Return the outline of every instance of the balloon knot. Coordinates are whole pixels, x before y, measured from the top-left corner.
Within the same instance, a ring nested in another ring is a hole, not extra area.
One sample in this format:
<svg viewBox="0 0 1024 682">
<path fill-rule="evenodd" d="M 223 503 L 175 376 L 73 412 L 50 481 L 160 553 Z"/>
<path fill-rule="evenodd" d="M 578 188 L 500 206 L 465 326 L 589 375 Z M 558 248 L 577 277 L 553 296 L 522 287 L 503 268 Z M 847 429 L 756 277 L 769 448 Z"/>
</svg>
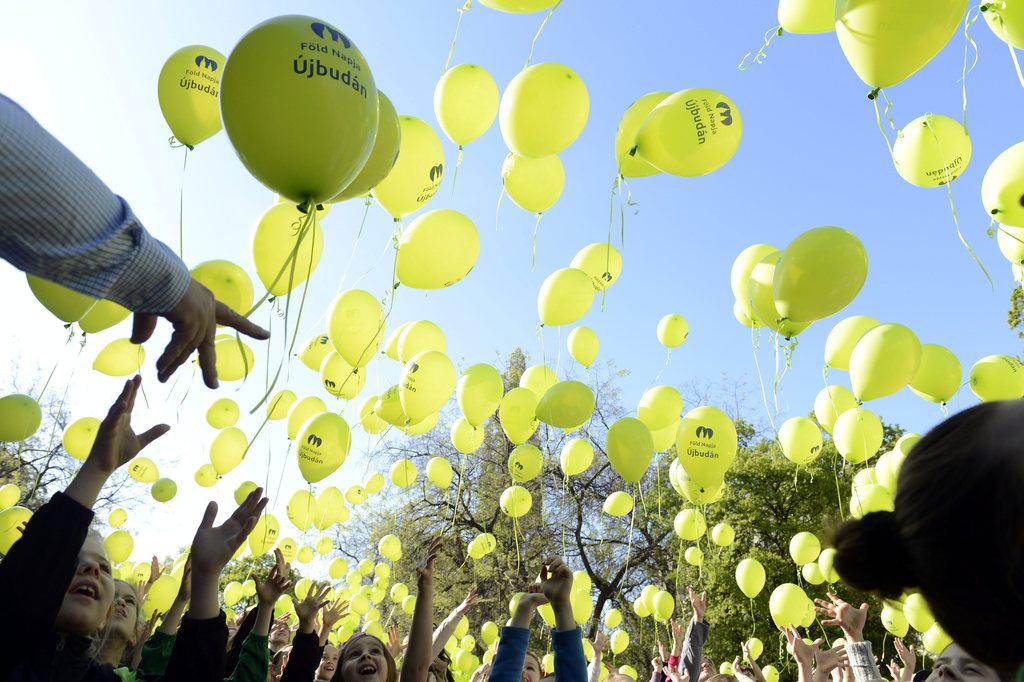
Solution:
<svg viewBox="0 0 1024 682">
<path fill-rule="evenodd" d="M 638 146 L 633 146 L 628 152 L 629 156 L 633 157 L 635 156 L 637 152 Z M 622 177 L 621 173 L 619 177 Z"/>
<path fill-rule="evenodd" d="M 777 30 L 775 35 L 779 37 L 780 37 L 784 34 L 784 30 L 780 25 Z"/>
<path fill-rule="evenodd" d="M 867 96 L 869 100 L 873 101 L 876 100 L 880 91 L 880 88 L 876 88 L 869 92 Z"/>
<path fill-rule="evenodd" d="M 309 201 L 307 200 L 299 204 L 296 208 L 303 214 L 307 214 L 309 209 Z"/>
<path fill-rule="evenodd" d="M 70 329 L 72 325 L 72 323 L 66 323 L 64 326 L 65 329 Z"/>
</svg>

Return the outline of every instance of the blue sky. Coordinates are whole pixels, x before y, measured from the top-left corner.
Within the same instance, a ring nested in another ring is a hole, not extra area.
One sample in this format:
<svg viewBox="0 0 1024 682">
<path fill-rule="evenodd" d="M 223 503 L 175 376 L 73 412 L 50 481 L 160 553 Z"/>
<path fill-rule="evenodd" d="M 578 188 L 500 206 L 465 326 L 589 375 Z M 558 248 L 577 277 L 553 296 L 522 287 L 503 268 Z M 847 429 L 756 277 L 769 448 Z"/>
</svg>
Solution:
<svg viewBox="0 0 1024 682">
<path fill-rule="evenodd" d="M 496 125 L 467 149 L 453 197 L 451 184 L 456 148 L 445 139 L 446 179 L 427 209 L 454 207 L 475 221 L 481 237 L 480 261 L 468 278 L 452 288 L 427 294 L 400 288 L 389 328 L 407 320 L 431 319 L 443 328 L 456 363 L 497 362 L 519 344 L 539 363 L 542 347 L 536 335 L 536 292 L 547 273 L 566 265 L 581 246 L 606 239 L 615 165 L 611 147 L 619 118 L 632 101 L 647 92 L 709 86 L 728 94 L 741 110 L 745 131 L 738 152 L 724 168 L 704 178 L 653 177 L 629 182 L 640 213 L 627 212 L 623 276 L 582 321 L 601 336 L 601 357 L 630 370 L 622 399 L 633 405 L 660 370 L 666 357 L 654 334 L 658 318 L 675 311 L 688 319 L 692 333 L 660 380 L 677 386 L 692 379 L 717 381 L 724 372 L 757 388 L 749 331 L 733 320 L 728 268 L 741 249 L 761 241 L 782 248 L 801 231 L 820 225 L 839 225 L 857 233 L 867 248 L 871 266 L 864 290 L 844 312 L 804 331 L 784 383 L 779 420 L 807 413 L 822 383 L 822 347 L 831 325 L 851 313 L 909 325 L 923 341 L 950 346 L 967 369 L 985 354 L 1018 352 L 1021 345 L 1004 321 L 1012 278 L 1008 264 L 984 233 L 988 223 L 978 192 L 985 169 L 999 152 L 1022 139 L 1019 111 L 1024 98 L 1005 47 L 981 21 L 971 29 L 982 56 L 968 83 L 973 161 L 952 187 L 964 233 L 996 281 L 994 291 L 956 238 L 945 190 L 924 190 L 903 182 L 892 166 L 864 86 L 846 62 L 833 34 L 776 38 L 765 63 L 741 73 L 736 66 L 776 22 L 773 3 L 746 1 L 717 12 L 688 3 L 618 3 L 565 0 L 539 37 L 533 60 L 563 62 L 581 75 L 590 93 L 590 117 L 582 136 L 561 155 L 566 169 L 565 194 L 541 221 L 535 269 L 530 268 L 533 216 L 504 201 L 495 225 L 501 166 L 506 150 Z M 284 12 L 311 14 L 342 28 L 364 53 L 379 86 L 402 113 L 420 117 L 436 128 L 431 95 L 446 59 L 460 3 L 450 0 L 352 2 L 140 3 L 124 1 L 93 4 L 41 2 L 0 9 L 0 90 L 21 103 L 131 204 L 151 231 L 172 244 L 177 238 L 181 151 L 167 148 L 169 133 L 156 101 L 156 78 L 164 59 L 181 46 L 202 42 L 227 54 L 249 27 Z M 260 397 L 266 349 L 257 347 L 257 380 L 208 392 L 196 378 L 186 402 L 178 409 L 188 374 L 173 391 L 157 386 L 152 366 L 167 336 L 164 329 L 147 347 L 150 359 L 144 372 L 151 410 L 141 409 L 137 423 L 168 419 L 176 428 L 150 454 L 179 484 L 179 498 L 157 511 L 139 509 L 136 558 L 188 540 L 202 500 L 214 495 L 225 508 L 238 482 L 265 479 L 267 443 L 273 452 L 272 491 L 287 494 L 304 485 L 293 462 L 277 485 L 286 444 L 280 423 L 268 427 L 246 462 L 209 492 L 191 481 L 214 435 L 202 416 L 214 397 L 234 397 L 245 410 Z M 272 193 L 248 175 L 222 133 L 191 153 L 185 185 L 186 262 L 226 257 L 243 265 L 258 284 L 248 251 L 252 223 L 272 200 Z M 100 416 L 121 382 L 91 371 L 91 359 L 107 341 L 130 334 L 128 323 L 90 339 L 77 366 L 62 325 L 36 304 L 18 271 L 0 265 L 11 331 L 0 339 L 1 352 L 20 363 L 6 383 L 31 381 L 36 368 L 44 377 L 59 357 L 58 383 L 75 371 L 68 397 L 73 417 Z M 357 284 L 379 295 L 390 283 L 391 218 L 372 205 L 361 239 L 355 240 L 364 207 L 352 202 L 337 207 L 323 220 L 326 248 L 311 285 L 300 334 L 310 335 L 338 289 Z M 478 5 L 465 15 L 451 64 L 476 63 L 490 70 L 501 90 L 522 67 L 542 15 L 506 15 Z M 959 32 L 942 53 L 914 77 L 888 90 L 898 126 L 928 112 L 961 116 L 960 76 L 965 38 Z M 888 420 L 923 431 L 942 418 L 938 407 L 905 392 L 867 405 Z M 363 476 L 365 435 L 358 435 L 348 462 L 326 482 L 344 487 Z M 397 380 L 398 364 L 385 360 L 374 364 L 364 395 L 382 391 Z M 287 385 L 300 394 L 320 393 L 315 375 L 293 361 Z M 544 333 L 544 351 L 553 359 L 569 331 Z M 950 406 L 955 410 L 976 402 L 966 387 Z M 769 382 L 772 362 L 764 335 L 761 360 Z M 238 424 L 251 435 L 260 422 L 248 417 Z M 274 365 L 282 352 L 278 333 L 271 353 Z M 849 385 L 846 373 L 832 372 L 832 380 Z M 562 345 L 561 370 L 572 364 Z M 274 501 L 282 519 L 286 497 Z"/>
</svg>

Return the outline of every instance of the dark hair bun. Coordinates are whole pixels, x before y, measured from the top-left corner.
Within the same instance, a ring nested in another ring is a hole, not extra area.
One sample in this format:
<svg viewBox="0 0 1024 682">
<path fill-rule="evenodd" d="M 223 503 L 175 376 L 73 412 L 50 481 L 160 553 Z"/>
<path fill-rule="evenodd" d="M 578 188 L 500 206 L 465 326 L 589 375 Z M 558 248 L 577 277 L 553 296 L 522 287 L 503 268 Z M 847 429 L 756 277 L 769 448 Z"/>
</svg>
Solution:
<svg viewBox="0 0 1024 682">
<path fill-rule="evenodd" d="M 833 542 L 835 549 L 834 568 L 848 585 L 857 589 L 876 592 L 884 597 L 896 598 L 908 587 L 916 586 L 915 572 L 901 537 L 894 512 L 885 511 L 869 513 L 859 520 L 846 521 L 836 529 Z"/>
</svg>

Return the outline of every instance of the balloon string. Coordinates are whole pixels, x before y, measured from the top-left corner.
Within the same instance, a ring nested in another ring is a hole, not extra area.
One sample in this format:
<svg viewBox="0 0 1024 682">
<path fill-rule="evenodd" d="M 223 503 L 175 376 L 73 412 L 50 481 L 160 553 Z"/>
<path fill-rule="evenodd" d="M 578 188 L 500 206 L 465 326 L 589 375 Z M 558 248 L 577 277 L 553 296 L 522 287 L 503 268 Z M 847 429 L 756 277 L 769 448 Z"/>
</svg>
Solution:
<svg viewBox="0 0 1024 682">
<path fill-rule="evenodd" d="M 457 181 L 457 177 L 459 169 L 463 160 L 463 145 L 460 144 L 458 147 L 458 153 L 457 157 L 456 166 L 453 174 L 451 196 L 454 197 L 455 190 Z"/>
<path fill-rule="evenodd" d="M 266 291 L 260 299 L 250 307 L 243 317 L 250 317 L 265 302 L 271 297 L 270 291 L 275 287 L 284 275 L 286 271 L 290 272 L 290 278 L 294 273 L 294 264 L 299 248 L 309 229 L 309 213 L 297 222 L 298 226 L 296 243 L 285 260 L 276 276 L 266 288 Z M 291 286 L 293 280 L 289 279 L 289 285 Z"/>
<path fill-rule="evenodd" d="M 39 391 L 37 400 L 41 400 L 47 389 L 49 384 L 61 362 L 61 358 L 57 360 L 42 387 Z M 75 335 L 75 331 L 71 330 L 69 324 L 69 332 L 63 351 L 67 349 Z M 79 354 L 81 353 L 81 348 L 84 347 L 85 339 L 85 334 L 83 331 L 83 339 Z"/>
<path fill-rule="evenodd" d="M 535 268 L 536 255 L 537 247 L 537 237 L 540 223 L 543 214 L 539 212 L 536 215 L 535 225 L 533 233 L 532 246 L 531 273 Z"/>
<path fill-rule="evenodd" d="M 530 66 L 537 43 L 542 32 L 548 21 L 561 4 L 562 0 L 558 0 L 551 8 L 541 23 L 533 39 L 529 55 L 523 68 L 524 69 Z"/>
<path fill-rule="evenodd" d="M 781 379 L 779 371 L 779 354 L 780 346 L 779 342 L 780 332 L 775 331 L 771 334 L 774 347 L 775 367 L 773 386 L 773 401 L 776 415 L 780 414 L 778 397 L 779 387 Z"/>
<path fill-rule="evenodd" d="M 497 233 L 499 226 L 499 222 L 500 208 L 503 198 L 505 194 L 504 183 L 503 185 L 497 201 L 495 213 L 495 229 Z"/>
<path fill-rule="evenodd" d="M 612 234 L 612 228 L 614 220 L 614 210 L 616 193 L 621 191 L 621 185 L 623 181 L 623 177 L 620 173 L 614 180 L 611 192 L 609 211 L 609 223 L 606 250 L 606 272 L 610 263 L 610 258 Z M 601 311 L 604 313 L 607 290 L 607 285 L 601 291 Z"/>
<path fill-rule="evenodd" d="M 841 520 L 845 520 L 845 515 L 838 475 L 838 463 L 839 457 L 838 454 L 833 458 L 832 467 L 836 489 L 838 506 Z"/>
<path fill-rule="evenodd" d="M 624 186 L 626 191 L 625 203 L 623 203 L 621 188 L 619 193 L 620 203 L 620 244 L 624 249 L 625 217 L 625 207 L 629 207 L 634 209 L 633 214 L 638 216 L 639 210 L 639 204 L 633 200 L 631 190 L 626 179 L 622 177 L 622 186 Z"/>
<path fill-rule="evenodd" d="M 183 259 L 183 206 L 184 186 L 188 156 L 191 147 L 186 146 L 184 156 L 181 179 L 179 197 L 179 257 Z"/>
<path fill-rule="evenodd" d="M 649 384 L 648 387 L 653 386 L 660 378 L 664 372 L 669 366 L 671 360 L 672 354 L 672 348 L 667 348 L 666 354 L 666 358 L 665 362 L 662 367 L 654 378 Z"/>
<path fill-rule="evenodd" d="M 764 40 L 763 44 L 748 65 L 747 61 L 752 53 L 748 52 L 742 59 L 738 67 L 740 71 L 745 71 L 757 64 L 762 64 L 767 57 L 767 49 L 773 39 L 777 36 L 782 36 L 784 32 L 780 24 L 768 30 L 764 35 Z"/>
<path fill-rule="evenodd" d="M 616 601 L 620 601 L 622 593 L 623 585 L 628 574 L 631 555 L 631 548 L 635 522 L 636 509 L 635 505 L 631 512 L 630 519 L 630 523 L 627 540 L 627 553 L 625 559 L 623 573 L 623 579 L 620 583 L 620 587 L 616 596 Z M 639 495 L 643 500 L 642 492 L 638 485 L 638 491 Z"/>
<path fill-rule="evenodd" d="M 458 18 L 456 27 L 442 74 L 446 73 L 452 59 L 461 23 L 464 13 L 471 8 L 472 0 L 467 0 L 463 6 L 457 9 L 458 14 Z"/>
<path fill-rule="evenodd" d="M 755 323 L 751 328 L 751 335 L 752 349 L 756 371 L 758 376 L 762 396 L 763 404 L 774 434 L 778 437 L 778 434 L 771 411 L 768 404 L 766 386 L 760 365 L 758 353 L 759 347 L 759 339 L 758 328 Z"/>
<path fill-rule="evenodd" d="M 895 158 L 892 144 L 885 131 L 881 119 L 881 113 L 878 106 L 877 98 L 882 89 L 876 88 L 867 96 L 872 102 L 876 116 L 876 122 L 879 130 L 885 141 L 891 157 L 894 163 L 898 168 L 898 163 Z M 892 103 L 887 100 L 886 115 L 888 119 L 888 110 L 892 107 Z"/>
<path fill-rule="evenodd" d="M 967 105 L 968 101 L 966 84 L 968 72 L 972 72 L 979 60 L 979 52 L 977 44 L 969 32 L 970 27 L 981 17 L 980 8 L 976 6 L 969 9 L 965 17 L 964 29 L 963 32 L 965 38 L 964 51 L 964 56 L 961 81 L 962 85 L 963 119 L 963 126 L 967 131 Z M 968 56 L 970 48 L 973 48 L 974 54 L 974 59 L 972 64 L 968 68 Z"/>
<path fill-rule="evenodd" d="M 931 134 L 940 155 L 940 160 L 943 165 L 944 179 L 944 184 L 946 188 L 950 205 L 952 215 L 958 238 L 976 263 L 985 275 L 994 291 L 994 283 L 990 275 L 973 250 L 966 241 L 961 231 L 956 211 L 951 187 L 952 179 L 949 173 L 949 166 L 946 162 L 945 154 L 939 141 L 932 124 L 929 119 L 925 119 L 925 126 Z"/>
<path fill-rule="evenodd" d="M 1021 69 L 1014 47 L 1010 39 L 1006 29 L 1005 23 L 1001 15 L 1000 9 L 1005 9 L 1006 2 L 991 2 L 982 4 L 979 8 L 981 12 L 991 12 L 995 20 L 999 25 L 1003 40 L 1007 45 L 1020 83 L 1024 88 L 1024 74 Z"/>
<path fill-rule="evenodd" d="M 357 233 L 356 238 L 353 243 L 352 248 L 337 289 L 335 293 L 340 294 L 350 271 L 351 267 L 366 221 L 371 203 L 371 199 L 367 195 L 364 205 L 364 212 Z"/>
</svg>

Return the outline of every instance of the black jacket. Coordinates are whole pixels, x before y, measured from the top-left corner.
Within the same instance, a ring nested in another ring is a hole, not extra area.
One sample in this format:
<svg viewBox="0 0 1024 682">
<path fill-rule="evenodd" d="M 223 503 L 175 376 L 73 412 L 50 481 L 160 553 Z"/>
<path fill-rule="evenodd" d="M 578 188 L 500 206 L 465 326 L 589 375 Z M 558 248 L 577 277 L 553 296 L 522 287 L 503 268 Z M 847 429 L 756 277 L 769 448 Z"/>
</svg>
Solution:
<svg viewBox="0 0 1024 682">
<path fill-rule="evenodd" d="M 62 637 L 52 629 L 67 589 L 77 572 L 79 552 L 85 540 L 94 513 L 62 493 L 58 493 L 32 516 L 21 539 L 16 542 L 0 564 L 0 602 L 3 606 L 3 616 L 0 620 L 0 662 L 0 682 L 115 682 L 120 679 L 109 664 L 98 664 L 89 658 L 89 640 L 78 637 Z M 160 679 L 170 682 L 222 682 L 227 634 L 226 623 L 222 615 L 205 621 L 184 618 L 165 675 L 161 678 L 150 678 L 140 675 L 140 679 Z"/>
</svg>

